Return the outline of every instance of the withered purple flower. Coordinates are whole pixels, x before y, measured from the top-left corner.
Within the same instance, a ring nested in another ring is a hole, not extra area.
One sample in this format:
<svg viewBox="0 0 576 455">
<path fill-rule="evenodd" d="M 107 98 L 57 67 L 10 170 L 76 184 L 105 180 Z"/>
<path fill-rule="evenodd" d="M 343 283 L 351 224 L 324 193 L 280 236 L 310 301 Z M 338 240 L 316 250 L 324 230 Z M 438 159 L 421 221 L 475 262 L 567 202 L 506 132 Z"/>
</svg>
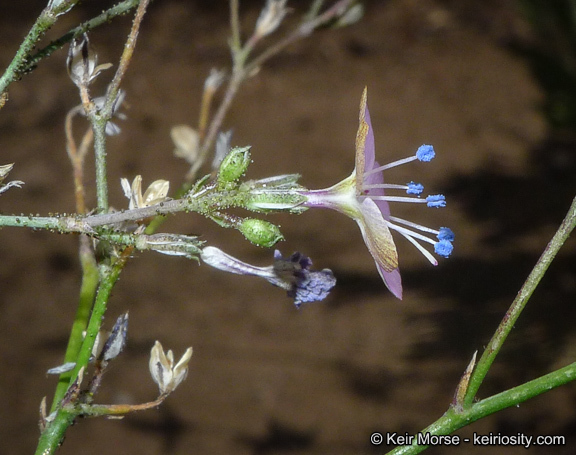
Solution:
<svg viewBox="0 0 576 455">
<path fill-rule="evenodd" d="M 451 254 L 454 235 L 450 229 L 446 228 L 435 230 L 392 216 L 390 212 L 389 202 L 410 202 L 425 203 L 430 207 L 445 207 L 445 199 L 443 195 L 435 195 L 422 198 L 417 197 L 423 192 L 423 185 L 412 182 L 405 185 L 389 184 L 384 183 L 383 171 L 390 168 L 416 160 L 427 162 L 434 157 L 433 147 L 429 145 L 422 145 L 413 156 L 381 167 L 375 159 L 375 147 L 374 136 L 367 104 L 367 90 L 364 89 L 360 106 L 359 127 L 356 138 L 356 152 L 355 169 L 348 178 L 327 189 L 302 191 L 301 194 L 308 198 L 302 205 L 308 207 L 330 208 L 345 214 L 355 220 L 358 224 L 365 242 L 376 264 L 378 271 L 389 290 L 398 298 L 402 299 L 402 286 L 398 263 L 398 254 L 390 230 L 397 231 L 415 245 L 433 265 L 437 265 L 437 260 L 417 240 L 433 244 L 436 254 L 447 257 Z M 385 195 L 385 189 L 404 190 L 415 197 Z M 435 235 L 438 240 L 434 239 L 413 230 Z"/>
<path fill-rule="evenodd" d="M 220 270 L 236 274 L 258 276 L 277 286 L 286 290 L 288 296 L 294 299 L 294 303 L 298 307 L 303 303 L 324 300 L 337 282 L 331 270 L 325 269 L 319 271 L 311 269 L 312 263 L 310 258 L 298 252 L 285 259 L 278 250 L 274 251 L 274 265 L 263 267 L 253 266 L 229 255 L 216 247 L 209 246 L 202 249 L 201 258 L 205 263 Z"/>
</svg>

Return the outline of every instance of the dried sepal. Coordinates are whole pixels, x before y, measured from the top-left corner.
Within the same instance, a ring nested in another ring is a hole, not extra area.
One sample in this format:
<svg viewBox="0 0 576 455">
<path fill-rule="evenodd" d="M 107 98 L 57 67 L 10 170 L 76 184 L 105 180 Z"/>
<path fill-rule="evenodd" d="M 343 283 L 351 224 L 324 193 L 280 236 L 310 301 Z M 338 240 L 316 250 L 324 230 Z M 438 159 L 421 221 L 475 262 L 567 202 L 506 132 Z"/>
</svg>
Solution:
<svg viewBox="0 0 576 455">
<path fill-rule="evenodd" d="M 4 165 L 0 165 L 0 183 L 4 180 L 11 170 L 13 169 L 14 163 L 9 163 L 11 164 Z"/>
<path fill-rule="evenodd" d="M 257 21 L 254 34 L 260 38 L 270 34 L 278 28 L 285 16 L 289 10 L 285 7 L 287 0 L 267 0 L 266 4 L 261 12 Z"/>
<path fill-rule="evenodd" d="M 109 68 L 113 65 L 109 63 L 98 65 L 96 53 L 91 49 L 87 33 L 83 33 L 80 37 L 76 38 L 71 42 L 67 58 L 67 65 L 68 73 L 73 83 L 78 87 L 86 87 L 104 70 Z"/>
<path fill-rule="evenodd" d="M 4 180 L 13 168 L 14 162 L 10 164 L 0 166 L 0 194 L 3 193 L 12 187 L 16 187 L 20 188 L 25 182 L 17 180 L 9 182 L 5 184 L 3 182 Z"/>
<path fill-rule="evenodd" d="M 225 79 L 226 73 L 224 70 L 219 70 L 215 68 L 211 68 L 209 76 L 206 79 L 204 85 L 204 90 L 209 91 L 216 91 L 221 85 Z"/>
<path fill-rule="evenodd" d="M 214 157 L 212 163 L 212 169 L 217 170 L 224 159 L 230 150 L 231 146 L 232 130 L 227 130 L 229 131 L 219 133 L 216 141 L 215 152 Z"/>
<path fill-rule="evenodd" d="M 183 256 L 189 259 L 197 259 L 201 251 L 201 247 L 204 242 L 199 240 L 197 236 L 191 236 L 167 233 L 161 233 L 149 235 L 139 235 L 136 241 L 136 248 L 142 250 L 152 250 L 163 254 L 175 256 Z"/>
<path fill-rule="evenodd" d="M 116 322 L 108 338 L 103 347 L 99 357 L 106 362 L 117 357 L 125 347 L 128 327 L 128 311 L 118 317 Z"/>
<path fill-rule="evenodd" d="M 189 126 L 184 124 L 172 127 L 170 134 L 172 140 L 175 146 L 173 153 L 176 157 L 186 160 L 189 164 L 193 164 L 197 159 L 200 139 L 197 131 Z"/>
<path fill-rule="evenodd" d="M 343 27 L 355 24 L 363 17 L 364 13 L 364 6 L 360 3 L 356 3 L 349 7 L 337 20 L 334 26 L 337 27 Z"/>
<path fill-rule="evenodd" d="M 188 348 L 178 363 L 174 366 L 174 358 L 173 353 L 170 349 L 166 354 L 160 342 L 156 341 L 152 349 L 149 364 L 149 369 L 153 380 L 158 386 L 161 395 L 166 395 L 175 390 L 182 381 L 186 378 L 188 369 L 188 364 L 193 352 L 191 347 Z"/>
<path fill-rule="evenodd" d="M 61 407 L 65 407 L 65 406 L 75 402 L 80 394 L 80 389 L 83 379 L 85 367 L 81 367 L 79 371 L 77 376 L 72 384 L 70 385 L 61 401 Z"/>
<path fill-rule="evenodd" d="M 475 351 L 470 362 L 467 367 L 463 374 L 455 391 L 454 397 L 451 406 L 458 413 L 462 413 L 464 409 L 464 401 L 466 394 L 468 390 L 469 383 L 476 361 L 477 351 Z"/>
<path fill-rule="evenodd" d="M 53 375 L 59 375 L 70 371 L 76 366 L 76 362 L 67 362 L 63 364 L 56 367 L 51 368 L 47 370 L 46 374 Z"/>
<path fill-rule="evenodd" d="M 60 16 L 66 13 L 72 9 L 77 2 L 70 0 L 49 0 L 47 7 L 47 11 L 48 10 L 56 17 Z"/>
<path fill-rule="evenodd" d="M 45 429 L 47 425 L 47 416 L 46 412 L 47 408 L 46 400 L 46 396 L 44 396 L 41 401 L 39 409 L 39 428 L 42 433 Z"/>
</svg>

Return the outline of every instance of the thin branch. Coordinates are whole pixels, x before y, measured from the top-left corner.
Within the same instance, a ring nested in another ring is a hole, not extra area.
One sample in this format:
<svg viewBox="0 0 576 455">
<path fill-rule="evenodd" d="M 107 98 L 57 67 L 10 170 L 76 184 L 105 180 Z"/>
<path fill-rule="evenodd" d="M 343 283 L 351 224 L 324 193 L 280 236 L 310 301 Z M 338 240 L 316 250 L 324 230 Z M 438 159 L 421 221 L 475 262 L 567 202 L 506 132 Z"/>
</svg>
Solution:
<svg viewBox="0 0 576 455">
<path fill-rule="evenodd" d="M 118 94 L 120 84 L 126 72 L 131 60 L 136 44 L 140 26 L 150 0 L 142 0 L 137 9 L 133 23 L 122 54 L 118 68 L 112 81 L 109 86 L 107 94 L 107 99 L 103 109 L 98 112 L 91 111 L 87 113 L 94 130 L 94 142 L 96 169 L 96 187 L 98 206 L 98 210 L 102 213 L 107 212 L 109 207 L 108 202 L 108 195 L 106 137 L 106 124 L 111 119 Z"/>
<path fill-rule="evenodd" d="M 47 13 L 45 9 L 34 24 L 14 58 L 5 72 L 0 79 L 0 110 L 7 98 L 7 89 L 9 85 L 34 69 L 41 60 L 49 56 L 55 51 L 61 48 L 73 39 L 88 31 L 108 22 L 112 19 L 125 13 L 138 5 L 139 0 L 126 0 L 121 2 L 88 21 L 72 29 L 67 33 L 58 39 L 31 55 L 35 47 L 46 31 L 55 24 L 57 17 L 53 14 Z M 73 0 L 67 3 L 68 5 L 77 3 L 77 0 Z"/>
<path fill-rule="evenodd" d="M 136 12 L 131 29 L 124 48 L 117 71 L 108 89 L 108 97 L 104 108 L 102 114 L 107 117 L 112 117 L 113 106 L 116 100 L 121 82 L 127 70 L 132 58 L 138 37 L 140 27 L 150 1 L 151 0 L 141 0 Z"/>
<path fill-rule="evenodd" d="M 279 42 L 264 51 L 260 55 L 250 62 L 246 63 L 254 43 L 250 39 L 245 47 L 236 48 L 239 43 L 239 32 L 237 4 L 237 0 L 231 0 L 231 14 L 232 38 L 233 72 L 229 82 L 222 102 L 215 114 L 199 151 L 198 158 L 186 175 L 186 180 L 190 181 L 194 179 L 198 171 L 205 161 L 209 152 L 212 148 L 225 117 L 242 83 L 258 68 L 269 59 L 277 54 L 291 44 L 310 35 L 317 28 L 325 25 L 345 13 L 355 0 L 339 0 L 323 13 L 313 17 L 308 15 L 306 20 L 290 34 Z"/>
<path fill-rule="evenodd" d="M 472 375 L 467 393 L 464 402 L 464 407 L 471 405 L 476 396 L 478 390 L 502 346 L 532 294 L 538 285 L 552 261 L 560 249 L 576 226 L 576 197 L 572 202 L 567 214 L 561 225 L 545 249 L 537 263 L 525 282 L 505 315 L 487 346 Z"/>
</svg>

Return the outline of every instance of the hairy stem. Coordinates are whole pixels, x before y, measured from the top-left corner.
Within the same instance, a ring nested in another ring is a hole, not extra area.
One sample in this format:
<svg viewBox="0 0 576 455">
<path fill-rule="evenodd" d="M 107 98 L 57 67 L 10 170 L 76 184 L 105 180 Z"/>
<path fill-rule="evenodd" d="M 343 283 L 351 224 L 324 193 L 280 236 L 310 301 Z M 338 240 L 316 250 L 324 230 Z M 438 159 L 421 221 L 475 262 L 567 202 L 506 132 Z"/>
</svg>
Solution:
<svg viewBox="0 0 576 455">
<path fill-rule="evenodd" d="M 96 168 L 96 186 L 98 206 L 99 213 L 106 213 L 109 207 L 108 202 L 108 195 L 106 137 L 106 125 L 112 118 L 115 104 L 118 96 L 119 87 L 124 76 L 131 61 L 137 40 L 140 25 L 150 0 L 141 0 L 137 10 L 135 16 L 130 33 L 125 44 L 118 68 L 113 79 L 108 88 L 106 102 L 103 108 L 99 111 L 92 109 L 88 110 L 87 113 L 94 131 L 94 141 Z"/>
<path fill-rule="evenodd" d="M 121 82 L 127 70 L 132 58 L 135 48 L 141 24 L 150 0 L 141 0 L 138 6 L 129 35 L 125 44 L 118 68 L 112 81 L 108 89 L 106 105 L 103 110 L 102 115 L 110 119 L 113 112 L 113 107 L 116 100 Z"/>
<path fill-rule="evenodd" d="M 46 31 L 56 23 L 59 14 L 46 7 L 39 16 L 21 45 L 12 61 L 0 79 L 0 94 L 4 94 L 9 84 L 21 78 L 24 73 L 30 69 L 27 60 L 33 50 Z M 62 5 L 73 7 L 78 0 L 71 0 Z"/>
<path fill-rule="evenodd" d="M 18 80 L 24 75 L 33 70 L 36 65 L 43 59 L 49 56 L 55 51 L 61 48 L 73 39 L 92 29 L 104 24 L 109 23 L 111 19 L 124 14 L 139 4 L 139 0 L 125 0 L 112 7 L 90 20 L 72 29 L 60 38 L 52 42 L 47 46 L 32 54 L 37 44 L 47 30 L 56 23 L 57 16 L 46 9 L 40 15 L 23 42 L 9 66 L 0 78 L 0 99 L 7 100 L 7 88 L 13 82 Z M 73 5 L 77 3 L 77 0 L 69 0 L 66 5 Z M 4 105 L 0 101 L 0 108 Z"/>
</svg>

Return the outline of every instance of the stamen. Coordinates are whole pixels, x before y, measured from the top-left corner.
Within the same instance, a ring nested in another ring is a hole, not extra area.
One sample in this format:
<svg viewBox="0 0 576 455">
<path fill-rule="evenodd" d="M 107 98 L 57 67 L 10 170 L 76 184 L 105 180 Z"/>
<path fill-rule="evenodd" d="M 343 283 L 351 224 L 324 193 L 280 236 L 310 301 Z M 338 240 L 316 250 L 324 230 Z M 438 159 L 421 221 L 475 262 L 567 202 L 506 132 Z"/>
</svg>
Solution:
<svg viewBox="0 0 576 455">
<path fill-rule="evenodd" d="M 416 232 L 414 232 L 400 226 L 394 225 L 393 223 L 387 222 L 388 226 L 393 229 L 400 233 L 406 237 L 409 237 L 416 238 L 422 241 L 429 243 L 433 245 L 437 243 L 439 243 L 430 238 Z"/>
<path fill-rule="evenodd" d="M 420 195 L 423 191 L 424 188 L 422 184 L 413 182 L 409 182 L 407 185 L 395 184 L 380 183 L 374 184 L 365 184 L 361 187 L 364 189 L 397 189 L 406 190 L 406 194 Z"/>
<path fill-rule="evenodd" d="M 364 175 L 365 176 L 369 175 L 389 169 L 404 164 L 408 163 L 417 159 L 418 159 L 417 156 L 412 156 L 407 158 L 406 158 L 390 163 L 389 164 L 377 167 L 365 172 Z"/>
<path fill-rule="evenodd" d="M 407 184 L 407 194 L 409 194 L 420 195 L 423 191 L 424 190 L 424 186 L 420 183 L 416 183 L 412 181 Z"/>
<path fill-rule="evenodd" d="M 440 241 L 445 240 L 452 242 L 455 239 L 455 235 L 452 230 L 446 227 L 441 227 L 439 232 L 438 233 L 437 237 Z"/>
<path fill-rule="evenodd" d="M 430 206 L 430 202 L 425 199 L 421 199 L 409 197 L 395 196 L 375 196 L 369 195 L 367 196 L 359 196 L 363 198 L 368 197 L 369 197 L 374 200 L 381 200 L 391 202 L 402 202 L 423 203 L 428 203 L 428 206 Z"/>
<path fill-rule="evenodd" d="M 432 265 L 437 266 L 438 264 L 437 260 L 433 257 L 431 253 L 429 252 L 421 245 L 414 239 L 410 236 L 404 235 L 404 237 L 414 245 L 426 258 Z"/>
<path fill-rule="evenodd" d="M 409 186 L 405 185 L 397 184 L 366 184 L 361 186 L 364 189 L 409 189 Z"/>
<path fill-rule="evenodd" d="M 401 159 L 385 165 L 377 167 L 365 172 L 364 176 L 370 175 L 379 172 L 408 163 L 417 159 L 424 162 L 428 162 L 432 160 L 435 156 L 433 146 L 424 144 L 418 148 L 415 155 L 407 158 Z"/>
<path fill-rule="evenodd" d="M 426 198 L 426 200 L 428 207 L 432 207 L 436 208 L 445 207 L 446 205 L 445 196 L 440 194 L 436 195 L 431 195 Z"/>
<path fill-rule="evenodd" d="M 437 254 L 443 257 L 449 257 L 453 250 L 453 246 L 451 242 L 447 240 L 442 240 L 438 242 L 437 242 L 434 247 L 436 254 Z"/>
<path fill-rule="evenodd" d="M 417 151 L 416 154 L 417 159 L 424 162 L 428 162 L 432 160 L 435 156 L 435 152 L 434 151 L 433 146 L 424 144 L 425 145 L 420 146 Z"/>
<path fill-rule="evenodd" d="M 449 257 L 453 250 L 453 246 L 449 238 L 451 233 L 453 240 L 453 232 L 447 228 L 441 228 L 441 232 L 437 231 L 394 217 L 390 217 L 391 220 L 415 227 L 424 231 L 438 234 L 438 238 L 442 237 L 442 239 L 437 242 L 425 236 L 409 230 L 395 224 L 388 222 L 388 226 L 401 234 L 414 245 L 418 248 L 418 249 L 433 265 L 437 265 L 437 260 L 421 245 L 415 240 L 417 239 L 434 245 L 434 250 L 437 255 L 444 257 Z"/>
<path fill-rule="evenodd" d="M 403 219 L 392 216 L 390 216 L 390 220 L 419 230 L 425 232 L 431 233 L 432 234 L 438 235 L 441 233 L 437 230 L 435 230 L 431 228 L 408 221 Z M 440 228 L 443 229 L 449 229 L 447 228 Z M 440 239 L 438 240 L 442 240 L 444 239 Z"/>
</svg>

